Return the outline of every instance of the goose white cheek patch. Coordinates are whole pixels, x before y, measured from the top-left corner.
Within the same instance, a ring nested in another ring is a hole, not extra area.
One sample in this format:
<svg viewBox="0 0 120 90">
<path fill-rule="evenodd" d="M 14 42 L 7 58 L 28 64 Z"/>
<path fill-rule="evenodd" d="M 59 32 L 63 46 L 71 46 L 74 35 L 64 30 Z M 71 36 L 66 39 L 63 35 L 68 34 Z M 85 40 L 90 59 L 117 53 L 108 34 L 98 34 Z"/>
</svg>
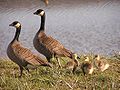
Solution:
<svg viewBox="0 0 120 90">
<path fill-rule="evenodd" d="M 43 10 L 40 14 L 42 17 L 44 15 L 44 11 Z"/>
<path fill-rule="evenodd" d="M 89 61 L 89 60 L 88 56 L 85 60 L 85 61 Z"/>
<path fill-rule="evenodd" d="M 20 25 L 22 24 L 18 23 L 14 26 L 16 27 L 20 27 Z"/>
</svg>

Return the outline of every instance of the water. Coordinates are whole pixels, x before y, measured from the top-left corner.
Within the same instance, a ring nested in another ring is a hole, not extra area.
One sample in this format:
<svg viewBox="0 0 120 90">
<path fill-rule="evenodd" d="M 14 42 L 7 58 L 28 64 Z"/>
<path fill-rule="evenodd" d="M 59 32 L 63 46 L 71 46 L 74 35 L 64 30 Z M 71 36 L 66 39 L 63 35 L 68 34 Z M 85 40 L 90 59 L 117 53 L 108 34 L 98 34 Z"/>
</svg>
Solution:
<svg viewBox="0 0 120 90">
<path fill-rule="evenodd" d="M 21 43 L 25 46 L 31 49 L 32 51 L 37 53 L 37 52 L 34 48 L 32 42 L 34 36 L 38 30 L 40 22 L 40 17 L 36 16 L 33 15 L 33 12 L 40 8 L 44 9 L 46 12 L 46 32 L 49 36 L 50 35 L 58 40 L 67 48 L 75 52 L 80 53 L 90 53 L 90 52 L 103 54 L 108 55 L 109 55 L 114 51 L 112 50 L 119 51 L 120 51 L 120 0 L 49 0 L 50 4 L 46 7 L 44 3 L 40 0 L 0 0 L 0 56 L 5 57 L 6 57 L 6 49 L 8 45 L 13 38 L 15 33 L 15 29 L 11 27 L 7 26 L 11 23 L 16 20 L 20 21 L 22 25 L 22 31 L 20 37 Z"/>
</svg>

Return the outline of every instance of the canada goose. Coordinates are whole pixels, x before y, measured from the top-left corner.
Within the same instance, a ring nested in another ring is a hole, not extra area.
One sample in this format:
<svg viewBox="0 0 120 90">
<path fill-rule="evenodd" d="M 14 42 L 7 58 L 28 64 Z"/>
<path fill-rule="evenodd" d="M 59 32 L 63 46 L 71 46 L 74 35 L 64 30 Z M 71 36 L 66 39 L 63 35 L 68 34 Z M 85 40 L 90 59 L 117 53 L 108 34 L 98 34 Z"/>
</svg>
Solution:
<svg viewBox="0 0 120 90">
<path fill-rule="evenodd" d="M 41 9 L 39 9 L 33 14 L 40 16 L 41 16 L 41 23 L 39 31 L 37 32 L 34 38 L 33 42 L 34 46 L 38 52 L 42 54 L 47 58 L 48 62 L 50 62 L 50 58 L 51 60 L 52 56 L 55 56 L 58 62 L 60 67 L 61 67 L 59 59 L 59 57 L 67 57 L 72 58 L 72 52 L 64 47 L 62 44 L 55 39 L 50 36 L 47 36 L 44 31 L 45 29 L 45 11 Z"/>
<path fill-rule="evenodd" d="M 100 56 L 99 55 L 95 55 L 94 60 L 94 64 L 96 67 L 98 69 L 103 72 L 104 71 L 107 69 L 108 69 L 109 65 L 105 59 L 100 59 Z"/>
<path fill-rule="evenodd" d="M 79 65 L 78 57 L 77 54 L 73 54 L 73 58 L 75 58 L 68 62 L 67 63 L 64 68 L 68 69 L 72 69 L 73 74 L 74 73 L 76 69 Z M 80 58 L 79 57 L 79 59 L 80 59 Z"/>
<path fill-rule="evenodd" d="M 10 44 L 8 45 L 7 52 L 8 57 L 20 67 L 20 76 L 21 78 L 24 67 L 29 73 L 29 70 L 27 66 L 29 64 L 35 66 L 39 65 L 42 66 L 47 66 L 51 67 L 51 65 L 47 62 L 46 62 L 36 55 L 34 54 L 28 49 L 22 46 L 22 45 L 19 40 L 19 36 L 21 31 L 21 24 L 17 21 L 15 21 L 8 26 L 12 26 L 16 28 L 16 32 L 14 37 Z"/>
<path fill-rule="evenodd" d="M 85 61 L 81 64 L 81 68 L 83 72 L 84 76 L 86 74 L 92 74 L 94 70 L 93 65 L 89 60 L 89 57 L 85 56 Z"/>
</svg>

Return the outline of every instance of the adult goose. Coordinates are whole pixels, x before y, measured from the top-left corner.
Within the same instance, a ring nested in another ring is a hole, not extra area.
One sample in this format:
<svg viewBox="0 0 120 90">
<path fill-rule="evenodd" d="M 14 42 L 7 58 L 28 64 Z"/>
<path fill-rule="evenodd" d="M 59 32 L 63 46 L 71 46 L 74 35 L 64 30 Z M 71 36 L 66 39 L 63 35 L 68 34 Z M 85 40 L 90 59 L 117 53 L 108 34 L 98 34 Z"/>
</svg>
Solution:
<svg viewBox="0 0 120 90">
<path fill-rule="evenodd" d="M 40 28 L 36 34 L 33 41 L 34 46 L 38 52 L 42 54 L 47 58 L 48 62 L 50 62 L 50 58 L 51 59 L 53 55 L 55 56 L 58 62 L 60 67 L 61 67 L 59 59 L 59 57 L 67 57 L 72 58 L 72 52 L 64 47 L 60 42 L 50 36 L 47 36 L 44 31 L 45 31 L 45 11 L 41 9 L 39 9 L 33 14 L 40 16 L 41 16 L 41 23 Z"/>
<path fill-rule="evenodd" d="M 17 64 L 18 64 L 18 65 L 20 68 L 20 78 L 22 75 L 23 69 L 26 69 L 29 73 L 29 70 L 27 66 L 29 64 L 34 66 L 38 66 L 36 65 L 41 66 L 47 66 L 51 67 L 51 65 L 47 62 L 46 62 L 36 55 L 34 54 L 28 49 L 22 46 L 22 45 L 19 40 L 20 30 L 21 32 L 21 26 L 20 22 L 16 21 L 15 21 L 8 26 L 12 26 L 16 28 L 16 32 L 14 38 L 13 39 L 8 46 L 7 50 L 7 54 L 10 59 Z"/>
</svg>

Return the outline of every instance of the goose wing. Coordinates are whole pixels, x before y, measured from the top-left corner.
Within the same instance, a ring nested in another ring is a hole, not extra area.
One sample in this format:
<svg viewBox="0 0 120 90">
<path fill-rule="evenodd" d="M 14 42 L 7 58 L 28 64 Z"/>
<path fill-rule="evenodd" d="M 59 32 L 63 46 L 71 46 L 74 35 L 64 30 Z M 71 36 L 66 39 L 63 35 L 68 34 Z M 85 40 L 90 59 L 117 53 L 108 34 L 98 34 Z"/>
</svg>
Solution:
<svg viewBox="0 0 120 90">
<path fill-rule="evenodd" d="M 18 44 L 16 45 L 15 45 L 13 49 L 14 53 L 19 59 L 24 61 L 33 65 L 41 65 L 47 63 L 44 61 L 39 57 L 31 52 L 29 49 L 25 48 L 19 44 Z"/>
<path fill-rule="evenodd" d="M 39 39 L 40 42 L 51 52 L 57 54 L 66 56 L 71 57 L 72 52 L 71 51 L 66 49 L 62 44 L 55 39 L 50 36 L 49 37 L 45 35 L 45 36 Z"/>
</svg>

